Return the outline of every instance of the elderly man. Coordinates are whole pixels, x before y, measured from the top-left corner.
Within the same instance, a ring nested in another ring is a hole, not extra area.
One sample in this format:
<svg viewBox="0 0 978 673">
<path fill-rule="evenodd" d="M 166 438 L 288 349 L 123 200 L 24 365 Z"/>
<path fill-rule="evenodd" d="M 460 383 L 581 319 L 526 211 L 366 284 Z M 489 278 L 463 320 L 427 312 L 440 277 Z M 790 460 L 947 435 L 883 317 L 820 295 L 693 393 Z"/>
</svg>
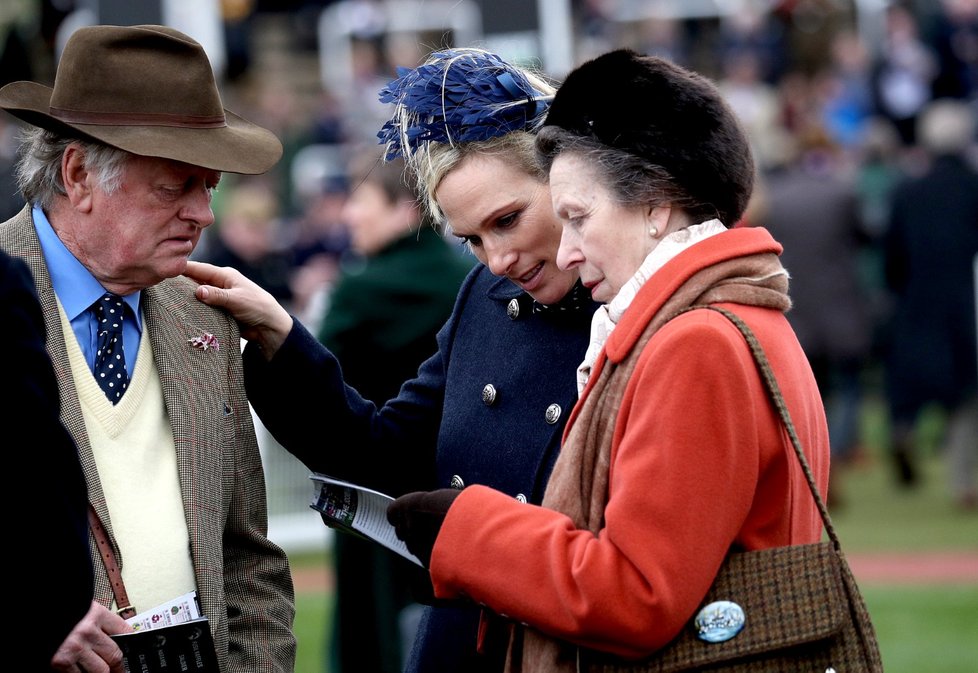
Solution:
<svg viewBox="0 0 978 673">
<path fill-rule="evenodd" d="M 109 636 L 129 629 L 122 618 L 195 591 L 211 628 L 222 672 L 292 671 L 295 651 L 293 589 L 286 555 L 266 538 L 267 520 L 262 466 L 241 377 L 238 327 L 230 317 L 193 299 L 194 283 L 180 276 L 203 230 L 215 220 L 209 202 L 223 172 L 258 174 L 267 170 L 281 157 L 282 146 L 273 134 L 225 110 L 209 63 L 201 46 L 186 35 L 163 26 L 96 26 L 79 29 L 65 45 L 53 89 L 31 82 L 14 82 L 0 89 L 0 106 L 31 125 L 24 138 L 17 178 L 28 205 L 0 227 L 0 248 L 25 260 L 33 272 L 47 327 L 47 349 L 54 363 L 62 398 L 61 417 L 77 443 L 88 486 L 95 580 L 93 605 L 55 654 L 52 666 L 65 671 L 121 671 L 121 652 Z"/>
</svg>

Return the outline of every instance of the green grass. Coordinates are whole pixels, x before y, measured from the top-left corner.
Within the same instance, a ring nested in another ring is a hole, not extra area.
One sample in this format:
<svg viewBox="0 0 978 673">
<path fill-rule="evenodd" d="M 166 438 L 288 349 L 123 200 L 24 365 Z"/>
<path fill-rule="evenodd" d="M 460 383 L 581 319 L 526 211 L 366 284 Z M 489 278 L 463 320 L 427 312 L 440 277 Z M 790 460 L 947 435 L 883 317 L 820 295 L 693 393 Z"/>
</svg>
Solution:
<svg viewBox="0 0 978 673">
<path fill-rule="evenodd" d="M 978 583 L 971 585 L 930 587 L 872 585 L 862 590 L 874 622 L 886 673 L 975 673 L 978 669 L 978 638 L 975 634 L 975 625 L 978 618 Z M 323 592 L 297 596 L 296 636 L 299 644 L 296 673 L 327 673 L 324 635 L 329 625 L 328 605 L 331 597 Z"/>
<path fill-rule="evenodd" d="M 296 608 L 295 635 L 298 643 L 296 673 L 327 673 L 327 642 L 326 635 L 331 624 L 332 614 L 332 593 L 312 592 L 296 596 Z"/>
<path fill-rule="evenodd" d="M 847 553 L 895 551 L 902 552 L 964 550 L 978 551 L 978 512 L 964 512 L 957 508 L 947 486 L 948 475 L 938 447 L 942 419 L 939 413 L 932 411 L 922 417 L 919 428 L 920 484 L 911 490 L 897 487 L 889 461 L 886 421 L 881 402 L 871 397 L 864 406 L 862 456 L 852 465 L 847 466 L 840 472 L 833 472 L 832 492 L 841 496 L 840 505 L 831 509 L 832 520 Z"/>
<path fill-rule="evenodd" d="M 978 513 L 957 511 L 946 489 L 947 478 L 938 448 L 942 418 L 938 412 L 927 413 L 920 423 L 922 480 L 918 488 L 904 491 L 895 486 L 887 460 L 887 432 L 885 414 L 879 399 L 870 397 L 864 405 L 862 434 L 864 450 L 862 459 L 842 473 L 834 488 L 842 496 L 841 505 L 832 507 L 832 519 L 847 554 L 894 552 L 957 551 L 969 550 L 978 553 Z M 978 673 L 978 576 L 970 583 L 937 586 L 867 583 L 861 588 L 873 619 L 887 673 Z M 327 668 L 326 637 L 330 616 L 328 610 L 332 595 L 320 592 L 297 596 L 296 634 L 299 644 L 296 673 L 330 673 Z M 330 561 L 321 554 L 292 557 L 293 565 L 322 567 L 324 572 Z"/>
<path fill-rule="evenodd" d="M 947 477 L 944 464 L 938 456 L 930 455 L 920 464 L 922 476 L 920 485 L 913 489 L 899 489 L 883 456 L 873 456 L 866 462 L 847 467 L 832 488 L 838 490 L 842 498 L 840 505 L 831 507 L 830 515 L 845 551 L 849 553 L 872 552 L 920 552 L 934 550 L 978 550 L 978 513 L 962 511 L 955 504 L 946 487 Z"/>
<path fill-rule="evenodd" d="M 978 669 L 978 583 L 966 586 L 922 587 L 899 587 L 873 586 L 862 589 L 875 626 L 886 673 L 975 673 Z"/>
</svg>

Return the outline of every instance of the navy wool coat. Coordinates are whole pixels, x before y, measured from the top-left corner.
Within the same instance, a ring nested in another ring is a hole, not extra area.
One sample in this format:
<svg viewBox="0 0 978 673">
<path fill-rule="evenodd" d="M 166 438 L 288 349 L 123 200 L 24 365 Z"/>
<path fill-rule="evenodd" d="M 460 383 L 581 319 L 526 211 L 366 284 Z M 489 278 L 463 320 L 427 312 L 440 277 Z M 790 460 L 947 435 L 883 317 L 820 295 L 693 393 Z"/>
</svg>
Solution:
<svg viewBox="0 0 978 673">
<path fill-rule="evenodd" d="M 451 317 L 437 335 L 437 352 L 420 366 L 417 376 L 403 384 L 397 396 L 379 408 L 344 383 L 340 362 L 296 321 L 291 334 L 269 364 L 254 343 L 245 348 L 245 376 L 248 395 L 258 415 L 275 438 L 309 468 L 396 495 L 414 491 L 482 484 L 532 503 L 539 503 L 558 451 L 565 422 L 577 398 L 576 371 L 588 345 L 590 318 L 597 305 L 588 299 L 577 309 L 534 312 L 531 297 L 506 279 L 496 277 L 480 263 L 468 275 L 459 292 Z M 441 603 L 427 608 L 407 668 L 409 672 L 502 671 L 506 637 L 482 656 L 476 653 L 479 607 L 470 605 Z"/>
</svg>

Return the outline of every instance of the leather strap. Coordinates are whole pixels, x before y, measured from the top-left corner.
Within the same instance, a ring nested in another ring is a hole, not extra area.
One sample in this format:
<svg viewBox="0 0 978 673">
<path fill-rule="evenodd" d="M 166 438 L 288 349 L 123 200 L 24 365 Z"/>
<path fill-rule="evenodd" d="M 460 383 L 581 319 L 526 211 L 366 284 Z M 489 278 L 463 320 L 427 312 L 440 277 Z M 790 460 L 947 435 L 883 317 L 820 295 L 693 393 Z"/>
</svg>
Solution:
<svg viewBox="0 0 978 673">
<path fill-rule="evenodd" d="M 111 584 L 117 608 L 116 612 L 124 619 L 128 619 L 136 615 L 136 611 L 130 604 L 120 571 L 107 533 L 98 515 L 91 504 L 89 504 L 88 513 L 89 523 Z"/>
</svg>

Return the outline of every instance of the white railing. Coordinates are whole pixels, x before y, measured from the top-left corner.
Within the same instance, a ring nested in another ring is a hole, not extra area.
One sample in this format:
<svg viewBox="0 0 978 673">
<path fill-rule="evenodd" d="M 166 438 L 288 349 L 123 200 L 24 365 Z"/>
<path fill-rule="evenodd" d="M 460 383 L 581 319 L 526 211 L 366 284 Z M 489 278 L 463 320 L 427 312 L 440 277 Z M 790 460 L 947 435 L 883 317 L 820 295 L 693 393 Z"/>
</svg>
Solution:
<svg viewBox="0 0 978 673">
<path fill-rule="evenodd" d="M 310 471 L 297 459 L 287 452 L 271 435 L 252 411 L 259 442 L 265 474 L 269 524 L 269 538 L 289 553 L 323 550 L 332 544 L 333 531 L 324 525 L 319 514 L 310 508 L 313 492 L 313 485 L 309 478 Z"/>
</svg>

